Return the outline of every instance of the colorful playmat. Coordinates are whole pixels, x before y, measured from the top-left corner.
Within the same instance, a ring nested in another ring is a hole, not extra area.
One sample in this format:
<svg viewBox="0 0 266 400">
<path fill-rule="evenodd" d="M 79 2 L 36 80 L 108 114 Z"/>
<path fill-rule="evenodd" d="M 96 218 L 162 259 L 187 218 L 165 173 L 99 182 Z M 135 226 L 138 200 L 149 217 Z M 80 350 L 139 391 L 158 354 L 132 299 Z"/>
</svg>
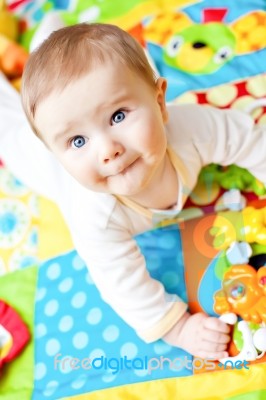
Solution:
<svg viewBox="0 0 266 400">
<path fill-rule="evenodd" d="M 14 177 L 6 167 L 0 166 L 0 361 L 6 361 L 0 369 L 0 398 L 4 400 L 83 399 L 119 399 L 260 400 L 266 398 L 266 370 L 265 357 L 249 363 L 247 368 L 238 369 L 234 366 L 226 370 L 223 364 L 216 362 L 210 365 L 160 341 L 148 345 L 141 341 L 131 329 L 102 301 L 86 267 L 73 248 L 69 233 L 56 206 L 49 201 L 33 193 Z M 20 42 L 27 50 L 32 36 L 46 14 L 51 11 L 58 12 L 66 24 L 90 21 L 115 23 L 127 30 L 143 44 L 157 71 L 169 80 L 168 96 L 168 101 L 207 104 L 222 108 L 230 107 L 250 111 L 257 124 L 266 124 L 266 107 L 258 101 L 266 95 L 266 48 L 266 6 L 263 0 L 238 1 L 220 0 L 187 1 L 183 0 L 136 0 L 132 1 L 84 0 L 8 0 L 9 10 L 19 17 L 21 28 Z M 266 304 L 265 280 L 266 250 L 266 203 L 264 186 L 246 171 L 234 166 L 226 168 L 212 165 L 203 170 L 197 185 L 178 220 L 135 237 L 145 256 L 150 274 L 163 283 L 169 292 L 176 293 L 187 301 L 192 312 L 201 310 L 211 315 L 218 315 L 219 310 L 235 311 L 240 320 L 243 316 L 238 302 L 245 289 L 248 293 L 250 314 L 250 332 L 254 335 L 260 326 Z M 245 343 L 237 324 L 232 332 L 231 357 L 239 353 Z M 225 210 L 228 196 L 234 196 L 235 210 Z M 252 265 L 242 280 L 243 271 L 234 266 Z M 231 310 L 230 295 L 236 300 Z M 236 189 L 242 192 L 241 197 L 231 190 Z M 259 300 L 253 294 L 254 287 L 259 294 Z"/>
</svg>

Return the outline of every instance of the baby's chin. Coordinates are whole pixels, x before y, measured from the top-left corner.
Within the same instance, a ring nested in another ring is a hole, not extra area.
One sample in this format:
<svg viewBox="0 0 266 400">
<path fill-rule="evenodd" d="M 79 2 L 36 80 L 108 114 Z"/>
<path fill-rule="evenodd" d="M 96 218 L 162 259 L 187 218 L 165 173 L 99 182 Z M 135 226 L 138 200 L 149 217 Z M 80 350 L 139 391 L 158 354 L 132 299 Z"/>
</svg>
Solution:
<svg viewBox="0 0 266 400">
<path fill-rule="evenodd" d="M 128 174 L 128 176 L 115 176 L 110 178 L 112 179 L 109 179 L 108 192 L 111 194 L 130 197 L 139 195 L 145 188 L 147 184 L 146 180 L 143 176 L 139 176 L 132 174 Z"/>
</svg>

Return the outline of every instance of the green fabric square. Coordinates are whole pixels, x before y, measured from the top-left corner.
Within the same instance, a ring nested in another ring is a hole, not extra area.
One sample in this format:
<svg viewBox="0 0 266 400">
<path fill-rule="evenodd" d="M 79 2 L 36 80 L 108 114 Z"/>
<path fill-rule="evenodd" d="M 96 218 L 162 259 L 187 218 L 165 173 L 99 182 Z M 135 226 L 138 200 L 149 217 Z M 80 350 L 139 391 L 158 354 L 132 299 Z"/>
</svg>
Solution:
<svg viewBox="0 0 266 400">
<path fill-rule="evenodd" d="M 17 358 L 4 366 L 0 376 L 0 396 L 1 400 L 29 400 L 32 396 L 34 373 L 34 341 L 33 339 L 35 299 L 36 283 L 38 271 L 37 267 L 30 267 L 25 269 L 16 271 L 5 275 L 0 278 L 0 299 L 5 301 L 17 311 L 20 316 L 27 325 L 31 334 L 31 339 L 22 352 Z"/>
</svg>

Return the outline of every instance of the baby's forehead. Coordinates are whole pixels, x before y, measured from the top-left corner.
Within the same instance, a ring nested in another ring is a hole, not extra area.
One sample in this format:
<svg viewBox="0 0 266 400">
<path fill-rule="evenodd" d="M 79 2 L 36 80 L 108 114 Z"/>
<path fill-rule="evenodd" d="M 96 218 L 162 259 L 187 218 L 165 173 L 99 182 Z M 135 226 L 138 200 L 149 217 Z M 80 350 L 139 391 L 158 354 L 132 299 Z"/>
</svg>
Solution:
<svg viewBox="0 0 266 400">
<path fill-rule="evenodd" d="M 51 89 L 50 87 L 50 91 L 40 98 L 40 103 L 48 97 L 51 98 L 60 96 L 61 97 L 68 96 L 68 92 L 74 88 L 72 87 L 83 87 L 83 85 L 93 85 L 94 88 L 99 86 L 99 90 L 107 90 L 106 84 L 108 83 L 113 90 L 118 90 L 122 87 L 129 87 L 134 81 L 134 86 L 138 82 L 141 86 L 148 82 L 138 72 L 131 69 L 125 65 L 118 63 L 112 63 L 114 64 L 110 69 L 110 65 L 106 66 L 102 65 L 97 65 L 85 72 L 78 76 L 75 76 L 70 79 L 59 79 Z"/>
<path fill-rule="evenodd" d="M 129 68 L 116 62 L 110 62 L 103 65 L 96 65 L 92 68 L 78 76 L 68 80 L 63 79 L 59 79 L 52 88 L 41 96 L 37 105 L 36 103 L 36 115 L 41 108 L 48 115 L 55 112 L 58 108 L 62 111 L 65 107 L 65 113 L 60 113 L 64 117 L 68 118 L 67 112 L 72 115 L 74 110 L 76 115 L 83 116 L 82 112 L 78 111 L 77 106 L 81 110 L 87 109 L 89 112 L 101 111 L 126 99 L 137 99 L 144 96 L 143 92 L 149 91 L 151 86 L 141 75 Z"/>
</svg>

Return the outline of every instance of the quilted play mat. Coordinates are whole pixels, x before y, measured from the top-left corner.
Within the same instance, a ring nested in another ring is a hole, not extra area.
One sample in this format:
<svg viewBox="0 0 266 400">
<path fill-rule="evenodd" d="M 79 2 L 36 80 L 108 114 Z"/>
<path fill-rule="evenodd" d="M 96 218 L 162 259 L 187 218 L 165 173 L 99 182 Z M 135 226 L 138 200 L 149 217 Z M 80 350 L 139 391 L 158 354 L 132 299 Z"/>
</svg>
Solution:
<svg viewBox="0 0 266 400">
<path fill-rule="evenodd" d="M 194 359 L 188 354 L 161 341 L 146 345 L 102 300 L 90 276 L 89 271 L 75 251 L 68 231 L 56 206 L 24 186 L 4 165 L 0 165 L 0 398 L 4 400 L 19 400 L 69 399 L 76 400 L 120 399 L 241 400 L 260 400 L 266 398 L 265 331 L 261 331 L 265 320 L 266 294 L 266 191 L 262 184 L 246 171 L 235 166 L 224 168 L 212 164 L 203 170 L 196 186 L 179 218 L 159 226 L 155 229 L 137 236 L 136 240 L 146 259 L 148 269 L 152 277 L 161 281 L 168 292 L 177 294 L 188 303 L 191 312 L 203 311 L 213 316 L 232 311 L 239 317 L 232 330 L 231 357 L 245 351 L 247 335 L 259 338 L 251 349 L 259 358 L 244 366 Z M 257 124 L 266 124 L 266 102 L 260 102 L 266 95 L 266 6 L 264 0 L 206 0 L 200 1 L 182 0 L 38 0 L 7 0 L 8 12 L 18 18 L 20 34 L 16 44 L 27 52 L 31 39 L 39 25 L 49 12 L 56 12 L 66 24 L 88 21 L 108 22 L 119 25 L 139 40 L 145 48 L 156 70 L 168 79 L 167 100 L 179 103 L 192 103 L 209 104 L 221 108 L 238 108 L 250 113 Z M 240 322 L 247 321 L 245 333 Z M 246 299 L 245 308 L 240 306 L 242 298 Z"/>
</svg>

